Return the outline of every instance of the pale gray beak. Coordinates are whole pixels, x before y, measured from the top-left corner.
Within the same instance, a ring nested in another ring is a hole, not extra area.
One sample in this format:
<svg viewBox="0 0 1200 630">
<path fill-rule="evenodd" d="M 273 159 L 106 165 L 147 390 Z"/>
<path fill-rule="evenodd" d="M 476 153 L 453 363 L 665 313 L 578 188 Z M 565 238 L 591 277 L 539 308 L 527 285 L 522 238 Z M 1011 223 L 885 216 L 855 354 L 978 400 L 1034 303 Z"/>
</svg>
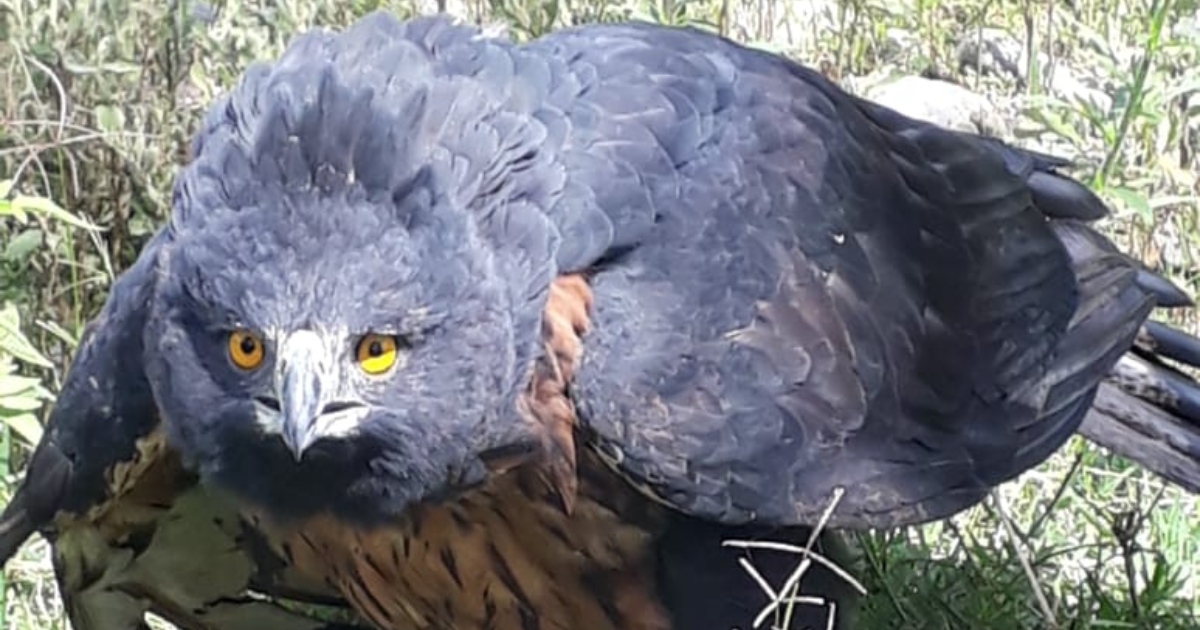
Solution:
<svg viewBox="0 0 1200 630">
<path fill-rule="evenodd" d="M 318 419 L 326 405 L 327 389 L 323 380 L 332 376 L 326 359 L 327 351 L 316 332 L 301 329 L 287 336 L 281 346 L 277 370 L 276 383 L 283 417 L 282 438 L 297 461 L 301 460 L 304 453 L 320 436 Z"/>
<path fill-rule="evenodd" d="M 279 401 L 281 437 L 297 462 L 301 461 L 306 451 L 318 440 L 344 438 L 355 434 L 370 411 L 369 406 L 344 389 L 337 366 L 336 353 L 317 332 L 299 329 L 283 338 L 280 347 L 275 376 L 275 388 Z"/>
</svg>

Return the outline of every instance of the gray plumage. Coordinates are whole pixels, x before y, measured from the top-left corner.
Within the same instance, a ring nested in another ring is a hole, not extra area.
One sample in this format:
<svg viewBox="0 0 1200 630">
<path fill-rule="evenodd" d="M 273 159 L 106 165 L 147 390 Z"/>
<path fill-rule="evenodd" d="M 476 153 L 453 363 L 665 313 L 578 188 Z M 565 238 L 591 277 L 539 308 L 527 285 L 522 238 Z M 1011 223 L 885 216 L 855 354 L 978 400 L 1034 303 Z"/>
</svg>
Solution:
<svg viewBox="0 0 1200 630">
<path fill-rule="evenodd" d="M 803 66 L 698 31 L 637 24 L 575 26 L 519 46 L 434 17 L 402 22 L 376 12 L 339 34 L 319 30 L 298 37 L 275 62 L 255 64 L 203 119 L 190 162 L 177 177 L 171 220 L 118 285 L 80 353 L 32 469 L 64 452 L 74 464 L 58 468 L 52 492 L 20 495 L 5 517 L 25 530 L 48 527 L 55 509 L 81 510 L 112 497 L 104 484 L 71 471 L 106 470 L 129 455 L 134 439 L 159 426 L 205 486 L 286 524 L 327 516 L 356 528 L 403 523 L 415 505 L 458 500 L 490 482 L 496 460 L 533 453 L 529 466 L 546 465 L 552 433 L 526 405 L 531 378 L 548 358 L 546 306 L 554 279 L 581 273 L 591 290 L 590 319 L 569 393 L 576 415 L 574 447 L 595 451 L 632 488 L 668 508 L 667 525 L 627 516 L 650 538 L 664 592 L 687 592 L 692 580 L 715 596 L 706 607 L 661 599 L 677 630 L 694 630 L 692 619 L 746 624 L 744 608 L 759 595 L 731 561 L 698 576 L 677 554 L 691 541 L 711 542 L 722 527 L 794 527 L 815 524 L 838 489 L 845 490 L 829 522 L 836 527 L 889 527 L 946 517 L 977 503 L 989 489 L 1042 462 L 1078 429 L 1104 376 L 1131 346 L 1154 306 L 1187 304 L 1182 292 L 1120 252 L 1086 223 L 1106 213 L 1098 197 L 1060 172 L 1062 160 L 913 120 L 850 95 Z M 359 369 L 356 345 L 373 334 L 395 340 L 396 362 L 377 374 Z M 258 334 L 262 361 L 249 368 L 230 361 L 229 335 L 240 329 Z M 119 430 L 99 448 L 80 440 L 115 418 Z M 119 358 L 123 367 L 91 392 L 80 384 Z M 468 570 L 443 559 L 455 582 Z"/>
</svg>

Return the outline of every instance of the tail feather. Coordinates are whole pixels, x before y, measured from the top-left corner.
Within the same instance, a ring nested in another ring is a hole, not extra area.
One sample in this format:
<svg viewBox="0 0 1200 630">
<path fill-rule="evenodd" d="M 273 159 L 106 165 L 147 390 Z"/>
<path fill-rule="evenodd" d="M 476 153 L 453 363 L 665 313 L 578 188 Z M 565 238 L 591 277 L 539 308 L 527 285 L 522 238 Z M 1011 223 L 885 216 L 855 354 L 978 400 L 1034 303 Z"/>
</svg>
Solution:
<svg viewBox="0 0 1200 630">
<path fill-rule="evenodd" d="M 1101 384 L 1092 407 L 1081 425 L 1079 433 L 1089 440 L 1148 469 L 1192 493 L 1200 493 L 1200 382 L 1184 371 L 1200 367 L 1200 338 L 1162 323 L 1150 321 L 1141 328 L 1135 345 L 1108 373 Z"/>
<path fill-rule="evenodd" d="M 1190 366 L 1200 366 L 1200 339 L 1184 332 L 1161 323 L 1153 321 L 1146 322 L 1135 343 L 1134 351 L 1145 359 L 1154 361 L 1161 364 L 1161 359 L 1166 358 Z"/>
<path fill-rule="evenodd" d="M 1154 308 L 1189 308 L 1196 304 L 1186 292 L 1142 263 L 1123 254 L 1105 237 L 1084 223 L 1105 215 L 1104 204 L 1081 183 L 1054 173 L 1065 161 L 1001 144 L 1011 171 L 1026 175 L 1035 204 L 1048 217 L 1071 256 L 1079 280 L 1080 304 L 1057 362 L 1047 374 L 1051 387 L 1044 406 L 1043 419 L 1058 422 L 1087 410 L 1078 432 L 1089 440 L 1127 458 L 1191 492 L 1200 493 L 1200 382 L 1181 368 L 1200 368 L 1200 338 L 1148 318 Z M 1117 270 L 1118 266 L 1133 274 L 1132 283 Z M 1098 367 L 1105 370 L 1102 376 L 1094 372 Z M 1099 388 L 1090 386 L 1100 378 Z"/>
<path fill-rule="evenodd" d="M 1188 367 L 1200 367 L 1200 338 L 1148 319 L 1155 308 L 1194 307 L 1194 303 L 1187 293 L 1139 261 L 1124 254 L 1088 223 L 1108 215 L 1108 209 L 1100 198 L 1079 181 L 1056 172 L 1070 163 L 1056 157 L 1012 146 L 996 139 L 974 136 L 1001 156 L 1008 171 L 1025 179 L 1034 205 L 1047 218 L 1071 257 L 1079 293 L 1078 307 L 1053 361 L 1036 386 L 1044 389 L 1022 393 L 1042 410 L 1029 428 L 1030 436 L 1012 469 L 1024 469 L 1037 464 L 1074 431 L 1191 491 L 1200 493 L 1200 381 L 1168 365 L 1171 360 Z M 934 128 L 930 123 L 916 120 L 868 101 L 858 103 L 881 126 L 907 136 L 919 135 Z M 945 139 L 946 130 L 938 130 L 929 137 Z"/>
<path fill-rule="evenodd" d="M 1095 194 L 1080 185 L 1077 181 L 1060 176 L 1052 172 L 1038 170 L 1030 174 L 1028 181 L 1035 203 L 1040 210 L 1049 217 L 1063 219 L 1097 220 L 1107 215 L 1107 208 Z M 1062 164 L 1047 164 L 1047 167 L 1059 166 Z"/>
<path fill-rule="evenodd" d="M 1132 344 L 1143 322 L 1153 308 L 1153 299 L 1138 287 L 1129 260 L 1100 234 L 1082 222 L 1071 220 L 1057 220 L 1050 224 L 1069 255 L 1076 276 L 1078 299 L 1075 313 L 1056 350 L 1055 357 L 1035 390 L 1029 392 L 1042 410 L 1030 425 L 1031 437 L 1026 441 L 1017 461 L 1029 463 L 1025 468 L 1039 463 L 1060 447 L 1063 441 L 1077 430 L 1093 401 L 1096 385 Z M 1040 427 L 1060 427 L 1049 433 Z"/>
<path fill-rule="evenodd" d="M 7 562 L 17 551 L 35 532 L 35 525 L 24 509 L 13 510 L 11 514 L 7 511 L 0 519 L 0 567 L 4 566 Z"/>
<path fill-rule="evenodd" d="M 1137 274 L 1138 285 L 1146 292 L 1154 295 L 1158 306 L 1166 308 L 1176 308 L 1193 306 L 1194 302 L 1184 291 L 1165 278 L 1143 267 Z"/>
<path fill-rule="evenodd" d="M 1147 361 L 1131 353 L 1123 357 L 1119 363 L 1111 370 L 1106 380 L 1115 384 L 1125 391 L 1135 395 L 1140 399 L 1154 404 L 1159 408 L 1178 417 L 1181 423 L 1193 425 L 1200 429 L 1200 386 L 1192 379 L 1169 366 Z"/>
<path fill-rule="evenodd" d="M 1081 426 L 1080 434 L 1092 442 L 1128 459 L 1193 494 L 1200 494 L 1200 429 L 1193 425 L 1179 423 L 1177 417 L 1167 415 L 1153 404 L 1128 393 L 1113 385 L 1106 383 L 1101 386 L 1091 410 Z"/>
<path fill-rule="evenodd" d="M 0 514 L 0 568 L 2 568 L 29 538 L 40 529 L 46 528 L 60 508 L 65 495 L 67 482 L 72 472 L 72 465 L 47 435 L 34 451 L 24 477 L 9 503 Z"/>
</svg>

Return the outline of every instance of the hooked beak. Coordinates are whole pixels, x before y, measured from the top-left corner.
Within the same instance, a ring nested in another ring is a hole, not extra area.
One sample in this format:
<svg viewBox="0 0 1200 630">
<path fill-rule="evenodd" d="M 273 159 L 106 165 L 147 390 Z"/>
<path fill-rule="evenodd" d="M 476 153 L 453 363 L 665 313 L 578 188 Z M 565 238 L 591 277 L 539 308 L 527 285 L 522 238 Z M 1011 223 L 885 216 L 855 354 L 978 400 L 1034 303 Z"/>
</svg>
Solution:
<svg viewBox="0 0 1200 630">
<path fill-rule="evenodd" d="M 328 376 L 324 360 L 326 352 L 319 336 L 314 331 L 300 330 L 289 335 L 282 345 L 276 382 L 283 416 L 282 438 L 297 461 L 301 460 L 305 451 L 321 436 L 319 418 L 326 405 L 326 388 L 323 381 Z"/>
</svg>

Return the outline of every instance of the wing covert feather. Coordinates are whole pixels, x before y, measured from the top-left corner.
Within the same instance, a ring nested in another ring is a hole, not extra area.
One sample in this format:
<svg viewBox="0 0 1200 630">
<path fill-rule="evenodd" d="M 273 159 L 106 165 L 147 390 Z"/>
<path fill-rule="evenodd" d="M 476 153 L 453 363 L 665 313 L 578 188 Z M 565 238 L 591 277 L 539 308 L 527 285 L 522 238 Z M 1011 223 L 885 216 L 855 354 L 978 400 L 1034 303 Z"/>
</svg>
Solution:
<svg viewBox="0 0 1200 630">
<path fill-rule="evenodd" d="M 1076 429 L 1104 372 L 1126 347 L 1152 303 L 1134 283 L 1135 264 L 1120 255 L 1069 252 L 1051 218 L 1095 215 L 1095 195 L 1052 171 L 1061 162 L 986 139 L 935 128 L 846 95 L 817 74 L 778 58 L 684 30 L 666 32 L 628 25 L 589 30 L 592 46 L 580 46 L 569 31 L 544 38 L 587 62 L 611 93 L 625 97 L 611 113 L 595 99 L 587 122 L 616 137 L 639 125 L 648 128 L 675 161 L 672 173 L 661 173 L 657 161 L 637 182 L 649 195 L 653 221 L 634 246 L 592 271 L 595 311 L 574 391 L 592 443 L 612 466 L 654 497 L 683 511 L 724 522 L 813 523 L 825 511 L 836 487 L 845 490 L 832 524 L 856 527 L 900 525 L 947 516 L 976 502 L 993 486 L 1040 462 Z M 617 217 L 624 183 L 593 179 L 589 183 L 602 210 Z M 641 152 L 615 150 L 588 159 L 636 164 Z M 666 101 L 687 132 L 672 133 L 662 103 Z"/>
<path fill-rule="evenodd" d="M 148 436 L 158 423 L 151 390 L 141 367 L 143 330 L 152 293 L 156 258 L 164 239 L 162 231 L 149 242 L 138 260 L 115 281 L 101 312 L 86 326 L 41 440 L 35 448 L 26 475 L 0 521 L 25 523 L 19 535 L 16 530 L 4 536 L 0 549 L 0 562 L 6 561 L 33 531 L 48 527 L 59 512 L 83 515 L 108 498 L 107 474 L 116 463 L 129 460 L 135 453 L 137 440 Z"/>
</svg>

